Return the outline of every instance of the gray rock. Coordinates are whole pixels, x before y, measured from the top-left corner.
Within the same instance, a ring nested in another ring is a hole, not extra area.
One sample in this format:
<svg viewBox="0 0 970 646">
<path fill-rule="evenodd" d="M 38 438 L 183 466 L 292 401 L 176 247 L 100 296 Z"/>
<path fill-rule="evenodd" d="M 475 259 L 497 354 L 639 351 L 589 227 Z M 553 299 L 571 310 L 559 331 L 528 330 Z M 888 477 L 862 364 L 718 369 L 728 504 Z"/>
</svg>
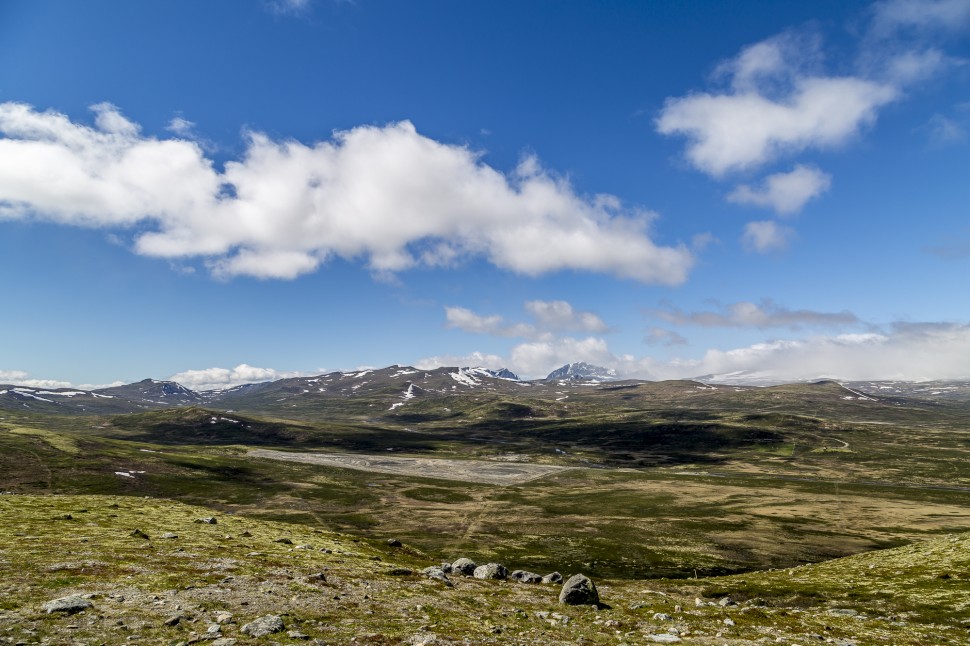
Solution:
<svg viewBox="0 0 970 646">
<path fill-rule="evenodd" d="M 401 541 L 395 538 L 392 538 L 387 540 L 387 545 L 390 547 L 402 547 L 402 545 Z"/>
<path fill-rule="evenodd" d="M 162 623 L 166 626 L 173 627 L 179 624 L 182 620 L 184 616 L 177 614 L 169 617 Z"/>
<path fill-rule="evenodd" d="M 443 562 L 440 566 L 443 571 L 447 574 L 451 574 L 454 570 L 452 564 L 447 562 Z"/>
<path fill-rule="evenodd" d="M 728 597 L 723 597 L 718 601 L 718 605 L 722 607 L 728 607 L 737 605 L 733 600 Z"/>
<path fill-rule="evenodd" d="M 509 578 L 520 583 L 531 584 L 538 584 L 543 582 L 543 577 L 535 573 L 521 570 L 517 570 L 512 572 Z"/>
<path fill-rule="evenodd" d="M 653 620 L 664 621 L 672 621 L 672 616 L 666 613 L 662 613 L 658 612 L 653 614 Z"/>
<path fill-rule="evenodd" d="M 172 532 L 166 532 L 161 535 L 160 538 L 165 539 L 177 539 L 178 535 Z"/>
<path fill-rule="evenodd" d="M 542 577 L 542 584 L 558 584 L 563 582 L 563 576 L 558 572 L 553 572 Z"/>
<path fill-rule="evenodd" d="M 559 602 L 568 605 L 599 605 L 599 599 L 598 592 L 594 584 L 589 578 L 582 574 L 576 574 L 569 578 L 564 584 L 559 596 Z"/>
<path fill-rule="evenodd" d="M 215 620 L 217 624 L 223 624 L 232 623 L 233 618 L 233 614 L 226 611 L 222 611 L 215 614 Z"/>
<path fill-rule="evenodd" d="M 212 646 L 234 646 L 237 644 L 237 640 L 233 638 L 229 638 L 221 637 L 211 642 Z"/>
<path fill-rule="evenodd" d="M 681 638 L 675 635 L 667 633 L 663 633 L 659 634 L 652 634 L 644 636 L 649 640 L 656 643 L 677 643 L 682 641 Z"/>
<path fill-rule="evenodd" d="M 473 576 L 475 570 L 477 566 L 473 560 L 466 558 L 460 558 L 452 563 L 452 568 L 454 572 L 465 576 Z"/>
<path fill-rule="evenodd" d="M 213 517 L 205 517 L 194 520 L 195 523 L 206 524 L 217 524 L 217 519 Z"/>
<path fill-rule="evenodd" d="M 431 566 L 422 570 L 421 573 L 431 579 L 440 581 L 449 587 L 453 587 L 453 584 L 440 567 L 436 566 Z"/>
<path fill-rule="evenodd" d="M 473 577 L 481 579 L 504 580 L 508 578 L 508 571 L 505 566 L 497 563 L 490 563 L 477 567 L 473 572 Z"/>
<path fill-rule="evenodd" d="M 43 604 L 42 608 L 48 615 L 57 612 L 62 612 L 68 614 L 74 614 L 90 608 L 94 605 L 87 599 L 80 595 L 70 595 L 64 597 L 49 601 Z"/>
<path fill-rule="evenodd" d="M 301 640 L 310 640 L 310 635 L 294 630 L 290 630 L 287 634 L 290 639 Z"/>
<path fill-rule="evenodd" d="M 283 631 L 285 627 L 282 618 L 278 615 L 266 615 L 244 625 L 241 629 L 241 633 L 256 637 L 260 637 Z"/>
</svg>

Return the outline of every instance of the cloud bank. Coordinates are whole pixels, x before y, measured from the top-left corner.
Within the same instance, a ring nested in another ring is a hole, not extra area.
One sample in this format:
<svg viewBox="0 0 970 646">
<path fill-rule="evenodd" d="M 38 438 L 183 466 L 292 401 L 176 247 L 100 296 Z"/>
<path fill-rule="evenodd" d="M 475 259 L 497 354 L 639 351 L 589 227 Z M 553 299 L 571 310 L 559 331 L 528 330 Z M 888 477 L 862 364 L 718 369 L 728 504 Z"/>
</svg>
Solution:
<svg viewBox="0 0 970 646">
<path fill-rule="evenodd" d="M 222 368 L 216 367 L 204 369 L 193 369 L 184 371 L 171 376 L 168 380 L 177 382 L 193 390 L 220 390 L 248 383 L 255 383 L 304 376 L 309 373 L 290 371 L 280 371 L 270 368 L 263 368 L 251 366 L 247 364 L 240 364 L 233 368 Z"/>
<path fill-rule="evenodd" d="M 598 272 L 647 283 L 682 284 L 695 260 L 687 246 L 660 246 L 652 241 L 648 228 L 655 215 L 643 209 L 624 207 L 618 198 L 608 195 L 585 196 L 576 192 L 567 180 L 543 168 L 533 156 L 525 159 L 509 174 L 486 165 L 478 152 L 421 136 L 410 122 L 360 127 L 335 133 L 331 140 L 309 145 L 294 141 L 276 141 L 261 133 L 248 133 L 245 154 L 219 171 L 199 143 L 185 138 L 161 139 L 143 135 L 140 127 L 107 102 L 94 106 L 94 127 L 78 123 L 54 111 L 41 112 L 25 103 L 0 103 L 0 218 L 43 220 L 84 227 L 135 229 L 134 248 L 138 254 L 170 259 L 202 258 L 214 275 L 288 279 L 311 272 L 332 257 L 362 262 L 375 274 L 391 274 L 419 266 L 445 267 L 479 257 L 502 269 L 530 276 L 563 270 Z M 170 126 L 176 134 L 189 132 L 192 124 L 181 118 Z"/>
</svg>

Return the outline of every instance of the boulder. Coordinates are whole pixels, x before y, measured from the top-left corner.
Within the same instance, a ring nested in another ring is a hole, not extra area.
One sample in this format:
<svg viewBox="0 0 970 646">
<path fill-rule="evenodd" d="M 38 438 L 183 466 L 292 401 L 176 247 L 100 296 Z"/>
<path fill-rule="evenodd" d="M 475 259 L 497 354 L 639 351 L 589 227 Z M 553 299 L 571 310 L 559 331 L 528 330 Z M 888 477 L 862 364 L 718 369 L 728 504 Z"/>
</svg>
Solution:
<svg viewBox="0 0 970 646">
<path fill-rule="evenodd" d="M 497 563 L 489 563 L 481 566 L 479 566 L 473 570 L 473 577 L 481 579 L 504 580 L 508 578 L 508 571 L 506 567 Z"/>
<path fill-rule="evenodd" d="M 543 578 L 542 576 L 532 572 L 521 570 L 516 570 L 511 573 L 509 578 L 520 583 L 531 584 L 538 584 L 543 582 Z"/>
<path fill-rule="evenodd" d="M 241 629 L 241 633 L 256 637 L 260 637 L 283 631 L 285 626 L 282 618 L 278 615 L 267 615 L 258 618 L 251 622 L 244 625 Z"/>
<path fill-rule="evenodd" d="M 473 576 L 475 570 L 477 566 L 473 560 L 466 558 L 460 558 L 452 563 L 453 572 L 466 576 Z"/>
<path fill-rule="evenodd" d="M 42 608 L 48 615 L 57 612 L 62 612 L 66 614 L 74 614 L 94 606 L 89 600 L 80 595 L 70 595 L 65 597 L 60 598 L 49 601 L 43 604 Z"/>
<path fill-rule="evenodd" d="M 594 584 L 589 578 L 582 574 L 576 574 L 569 578 L 564 584 L 559 596 L 560 603 L 570 605 L 599 605 L 599 599 L 598 592 Z"/>
<path fill-rule="evenodd" d="M 544 584 L 558 584 L 563 582 L 563 576 L 558 572 L 553 572 L 542 577 L 541 582 Z"/>
<path fill-rule="evenodd" d="M 453 587 L 453 583 L 448 578 L 442 569 L 437 566 L 431 566 L 422 570 L 421 573 L 431 579 L 439 581 L 449 587 Z"/>
</svg>

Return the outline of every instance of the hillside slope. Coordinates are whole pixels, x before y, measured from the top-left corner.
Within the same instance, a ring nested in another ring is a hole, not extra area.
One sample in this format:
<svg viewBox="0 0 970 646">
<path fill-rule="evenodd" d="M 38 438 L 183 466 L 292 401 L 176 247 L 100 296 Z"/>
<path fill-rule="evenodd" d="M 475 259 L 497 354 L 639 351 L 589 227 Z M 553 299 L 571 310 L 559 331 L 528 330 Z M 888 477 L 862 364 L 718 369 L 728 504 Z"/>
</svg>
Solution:
<svg viewBox="0 0 970 646">
<path fill-rule="evenodd" d="M 921 543 L 793 569 L 697 580 L 597 581 L 603 607 L 559 605 L 558 587 L 452 577 L 453 588 L 418 574 L 423 566 L 472 554 L 423 554 L 407 546 L 392 547 L 383 541 L 370 542 L 307 527 L 218 514 L 208 509 L 161 500 L 102 496 L 42 496 L 8 495 L 0 497 L 0 642 L 66 644 L 139 642 L 181 644 L 207 639 L 222 646 L 260 643 L 373 644 L 572 644 L 655 643 L 730 644 L 771 643 L 900 644 L 966 644 L 970 580 L 970 535 L 946 535 Z M 92 606 L 76 614 L 44 613 L 43 603 L 72 594 L 84 595 Z M 281 616 L 283 631 L 261 639 L 242 635 L 244 625 L 269 614 Z M 212 516 L 216 524 L 198 522 Z"/>
</svg>

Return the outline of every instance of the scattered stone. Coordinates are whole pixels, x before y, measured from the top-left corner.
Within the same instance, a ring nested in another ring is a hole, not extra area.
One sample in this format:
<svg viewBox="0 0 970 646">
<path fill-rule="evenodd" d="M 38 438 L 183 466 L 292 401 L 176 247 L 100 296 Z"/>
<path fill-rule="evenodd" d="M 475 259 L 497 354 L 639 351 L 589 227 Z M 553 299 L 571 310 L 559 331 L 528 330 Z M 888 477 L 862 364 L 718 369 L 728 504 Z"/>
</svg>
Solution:
<svg viewBox="0 0 970 646">
<path fill-rule="evenodd" d="M 195 520 L 194 523 L 205 524 L 217 524 L 217 519 L 214 517 L 203 517 Z"/>
<path fill-rule="evenodd" d="M 131 532 L 130 536 L 143 539 L 149 539 L 150 537 L 146 533 L 141 530 L 137 528 Z"/>
<path fill-rule="evenodd" d="M 61 516 L 60 515 L 60 519 L 67 520 L 73 520 L 73 518 L 72 514 L 68 513 Z"/>
<path fill-rule="evenodd" d="M 180 623 L 183 618 L 182 614 L 176 614 L 178 615 L 173 615 L 166 619 L 163 623 L 166 626 L 172 627 L 176 626 Z"/>
<path fill-rule="evenodd" d="M 318 572 L 310 575 L 305 578 L 306 582 L 311 583 L 321 583 L 327 581 L 326 575 L 322 572 Z"/>
<path fill-rule="evenodd" d="M 275 539 L 274 542 L 282 544 L 291 545 L 294 543 L 291 539 L 284 537 L 281 538 Z"/>
<path fill-rule="evenodd" d="M 654 613 L 652 619 L 660 621 L 672 621 L 672 616 L 668 614 L 657 612 L 659 613 Z"/>
<path fill-rule="evenodd" d="M 722 623 L 727 626 L 734 626 L 735 622 L 730 618 L 725 618 Z"/>
<path fill-rule="evenodd" d="M 682 641 L 679 636 L 668 633 L 662 633 L 660 634 L 651 634 L 644 636 L 649 640 L 656 643 L 677 643 Z"/>
<path fill-rule="evenodd" d="M 215 614 L 215 620 L 217 624 L 224 624 L 231 623 L 233 619 L 233 614 L 226 611 L 222 611 Z"/>
<path fill-rule="evenodd" d="M 251 537 L 252 535 L 247 529 L 240 534 L 241 537 Z"/>
<path fill-rule="evenodd" d="M 452 568 L 453 572 L 466 576 L 473 576 L 477 565 L 473 560 L 466 558 L 460 558 L 452 563 Z"/>
<path fill-rule="evenodd" d="M 496 563 L 488 563 L 488 564 L 480 566 L 474 569 L 473 574 L 474 577 L 480 579 L 503 580 L 508 579 L 508 570 L 503 565 Z"/>
<path fill-rule="evenodd" d="M 454 570 L 452 564 L 447 562 L 442 562 L 440 566 L 443 571 L 447 574 L 451 574 Z"/>
<path fill-rule="evenodd" d="M 62 612 L 68 614 L 74 614 L 94 606 L 89 600 L 80 595 L 75 594 L 49 601 L 43 604 L 42 608 L 47 614 L 51 614 L 55 612 Z"/>
<path fill-rule="evenodd" d="M 728 597 L 723 597 L 718 601 L 718 605 L 722 607 L 729 607 L 738 605 L 732 600 Z"/>
<path fill-rule="evenodd" d="M 285 627 L 282 618 L 278 615 L 266 615 L 244 625 L 241 629 L 241 633 L 256 637 L 260 637 L 283 631 Z"/>
<path fill-rule="evenodd" d="M 221 635 L 221 626 L 217 623 L 212 623 L 207 626 L 206 632 L 210 638 L 215 635 Z"/>
<path fill-rule="evenodd" d="M 521 570 L 514 570 L 509 577 L 509 578 L 520 583 L 529 584 L 539 584 L 543 582 L 543 578 L 542 576 L 532 572 Z"/>
<path fill-rule="evenodd" d="M 387 540 L 387 544 L 388 546 L 397 548 L 398 547 L 402 547 L 402 545 L 401 541 L 395 538 L 392 538 Z"/>
<path fill-rule="evenodd" d="M 828 610 L 828 615 L 849 617 L 856 616 L 859 614 L 857 610 L 846 608 L 832 608 Z"/>
<path fill-rule="evenodd" d="M 558 572 L 553 572 L 542 577 L 542 584 L 559 584 L 563 582 L 563 576 Z"/>
<path fill-rule="evenodd" d="M 392 576 L 409 576 L 415 574 L 415 572 L 408 568 L 394 568 L 390 570 L 389 569 L 388 574 Z"/>
<path fill-rule="evenodd" d="M 160 538 L 165 539 L 177 539 L 178 535 L 172 532 L 166 532 L 161 535 Z"/>
<path fill-rule="evenodd" d="M 212 641 L 212 646 L 235 646 L 237 643 L 237 639 L 231 638 L 222 637 Z"/>
<path fill-rule="evenodd" d="M 571 577 L 564 584 L 559 596 L 559 602 L 568 605 L 599 605 L 599 595 L 594 583 L 589 578 L 582 574 L 576 574 Z"/>
<path fill-rule="evenodd" d="M 290 639 L 301 640 L 310 640 L 310 635 L 294 630 L 290 630 L 287 634 Z"/>
</svg>

